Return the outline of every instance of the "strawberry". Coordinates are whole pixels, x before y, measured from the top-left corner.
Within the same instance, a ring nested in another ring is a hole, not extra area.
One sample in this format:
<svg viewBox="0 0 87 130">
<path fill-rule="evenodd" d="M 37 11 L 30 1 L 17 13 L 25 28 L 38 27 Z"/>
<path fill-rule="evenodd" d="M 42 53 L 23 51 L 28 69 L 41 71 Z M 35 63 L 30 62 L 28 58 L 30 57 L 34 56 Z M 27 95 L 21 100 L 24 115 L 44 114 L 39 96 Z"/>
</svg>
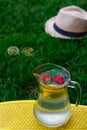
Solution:
<svg viewBox="0 0 87 130">
<path fill-rule="evenodd" d="M 64 82 L 64 77 L 59 75 L 57 75 L 54 77 L 54 81 L 60 84 L 63 84 Z"/>
</svg>

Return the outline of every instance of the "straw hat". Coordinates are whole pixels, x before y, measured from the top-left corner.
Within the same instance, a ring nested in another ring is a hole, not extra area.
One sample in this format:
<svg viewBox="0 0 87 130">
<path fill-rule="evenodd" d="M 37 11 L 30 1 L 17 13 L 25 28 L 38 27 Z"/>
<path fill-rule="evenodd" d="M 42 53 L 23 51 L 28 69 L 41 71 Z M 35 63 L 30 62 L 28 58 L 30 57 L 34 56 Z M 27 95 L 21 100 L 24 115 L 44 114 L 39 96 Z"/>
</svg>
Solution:
<svg viewBox="0 0 87 130">
<path fill-rule="evenodd" d="M 46 33 L 47 33 L 54 37 L 61 38 L 70 39 L 74 39 L 83 38 L 81 37 L 86 36 L 87 32 L 87 12 L 79 7 L 75 6 L 70 6 L 60 9 L 57 15 L 58 16 L 51 17 L 53 18 L 48 19 L 45 25 L 45 29 Z"/>
</svg>

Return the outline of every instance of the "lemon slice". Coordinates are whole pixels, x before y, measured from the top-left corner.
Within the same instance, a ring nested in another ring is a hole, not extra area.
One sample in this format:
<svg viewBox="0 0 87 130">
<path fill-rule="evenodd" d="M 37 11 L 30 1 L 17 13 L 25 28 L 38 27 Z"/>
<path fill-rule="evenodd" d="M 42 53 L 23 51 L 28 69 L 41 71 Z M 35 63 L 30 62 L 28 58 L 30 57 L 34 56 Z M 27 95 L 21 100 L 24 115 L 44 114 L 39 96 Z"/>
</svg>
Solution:
<svg viewBox="0 0 87 130">
<path fill-rule="evenodd" d="M 11 55 L 15 55 L 19 54 L 19 50 L 18 47 L 14 46 L 10 46 L 7 50 L 8 54 Z"/>
<path fill-rule="evenodd" d="M 33 48 L 29 47 L 25 47 L 24 49 L 23 47 L 22 53 L 23 53 L 27 56 L 31 56 L 33 51 Z"/>
</svg>

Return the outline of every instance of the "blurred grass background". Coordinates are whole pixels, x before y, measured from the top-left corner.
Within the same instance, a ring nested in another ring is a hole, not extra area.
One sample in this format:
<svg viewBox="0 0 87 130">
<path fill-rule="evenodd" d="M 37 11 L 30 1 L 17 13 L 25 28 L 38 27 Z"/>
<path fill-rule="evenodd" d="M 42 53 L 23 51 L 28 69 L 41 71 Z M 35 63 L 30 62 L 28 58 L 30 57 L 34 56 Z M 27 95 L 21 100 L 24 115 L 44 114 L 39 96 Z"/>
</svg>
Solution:
<svg viewBox="0 0 87 130">
<path fill-rule="evenodd" d="M 60 8 L 71 5 L 76 5 L 86 10 L 87 12 L 87 4 L 86 0 L 53 0 L 20 0 L 0 0 L 0 101 L 18 100 L 31 99 L 35 99 L 37 98 L 38 88 L 38 84 L 35 78 L 32 73 L 32 70 L 37 66 L 44 63 L 49 62 L 57 64 L 64 67 L 69 70 L 71 74 L 72 80 L 78 81 L 81 85 L 82 91 L 82 97 L 81 104 L 87 105 L 87 40 L 86 38 L 79 40 L 67 40 L 54 38 L 44 32 L 44 25 L 48 18 L 55 16 L 58 12 Z M 18 55 L 14 56 L 10 56 L 7 52 L 7 48 L 11 46 L 17 46 L 20 50 L 20 51 L 25 47 L 32 47 L 34 51 L 32 56 L 26 56 L 21 53 Z M 76 97 L 74 97 L 75 94 L 73 90 L 70 90 L 70 99 L 72 103 L 75 103 Z"/>
</svg>

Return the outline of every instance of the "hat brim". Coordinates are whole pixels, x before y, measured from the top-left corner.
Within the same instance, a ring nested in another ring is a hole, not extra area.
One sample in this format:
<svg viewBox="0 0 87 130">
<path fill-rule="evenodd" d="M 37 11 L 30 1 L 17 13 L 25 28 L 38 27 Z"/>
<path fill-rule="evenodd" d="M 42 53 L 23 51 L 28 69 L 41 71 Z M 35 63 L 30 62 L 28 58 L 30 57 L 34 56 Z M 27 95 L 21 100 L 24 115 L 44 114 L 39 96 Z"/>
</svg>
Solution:
<svg viewBox="0 0 87 130">
<path fill-rule="evenodd" d="M 81 39 L 83 37 L 76 38 L 68 37 L 61 34 L 57 32 L 56 31 L 53 26 L 54 22 L 55 22 L 56 16 L 53 17 L 47 20 L 47 22 L 45 24 L 45 32 L 49 34 L 53 37 L 65 39 Z"/>
</svg>

